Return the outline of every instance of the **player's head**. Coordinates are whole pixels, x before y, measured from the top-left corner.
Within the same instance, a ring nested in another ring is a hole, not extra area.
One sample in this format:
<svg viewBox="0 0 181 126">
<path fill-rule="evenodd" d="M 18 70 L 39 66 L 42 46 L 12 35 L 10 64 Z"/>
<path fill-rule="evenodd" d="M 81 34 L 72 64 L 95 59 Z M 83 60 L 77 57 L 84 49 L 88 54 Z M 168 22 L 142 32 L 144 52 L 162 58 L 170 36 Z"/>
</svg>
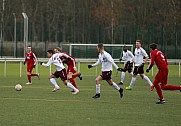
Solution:
<svg viewBox="0 0 181 126">
<path fill-rule="evenodd" d="M 140 48 L 141 46 L 141 40 L 136 40 L 136 48 Z"/>
<path fill-rule="evenodd" d="M 97 46 L 97 50 L 99 53 L 103 51 L 104 49 L 104 45 L 101 43 L 100 42 Z"/>
<path fill-rule="evenodd" d="M 29 46 L 28 45 L 27 50 L 28 53 L 31 52 L 31 46 Z"/>
<path fill-rule="evenodd" d="M 150 51 L 152 51 L 156 49 L 157 49 L 157 44 L 156 43 L 152 43 L 151 45 L 150 43 Z"/>
<path fill-rule="evenodd" d="M 55 53 L 60 53 L 61 52 L 61 48 L 59 47 L 57 47 L 54 49 Z"/>
<path fill-rule="evenodd" d="M 123 49 L 124 52 L 127 52 L 127 46 L 124 46 Z"/>
<path fill-rule="evenodd" d="M 52 50 L 47 50 L 47 57 L 51 58 L 50 57 L 54 54 L 54 51 Z"/>
</svg>

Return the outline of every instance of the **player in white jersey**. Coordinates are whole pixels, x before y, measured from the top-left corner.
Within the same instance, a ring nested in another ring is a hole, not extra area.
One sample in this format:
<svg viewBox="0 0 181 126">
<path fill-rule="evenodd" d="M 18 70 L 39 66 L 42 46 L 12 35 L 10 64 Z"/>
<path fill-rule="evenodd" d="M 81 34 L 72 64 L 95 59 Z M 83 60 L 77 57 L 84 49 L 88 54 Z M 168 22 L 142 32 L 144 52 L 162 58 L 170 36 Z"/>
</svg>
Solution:
<svg viewBox="0 0 181 126">
<path fill-rule="evenodd" d="M 60 58 L 61 56 L 65 56 L 65 57 L 67 56 L 62 53 L 60 53 L 52 54 L 55 52 L 52 50 L 48 50 L 47 52 L 47 56 L 50 58 L 48 62 L 46 64 L 42 62 L 39 64 L 44 66 L 46 67 L 51 66 L 49 65 L 54 64 L 56 68 L 55 74 L 54 72 L 52 75 L 51 74 L 49 78 L 51 83 L 54 85 L 54 89 L 52 91 L 54 92 L 60 89 L 60 88 L 57 83 L 55 79 L 53 78 L 58 78 L 60 77 L 64 84 L 68 86 L 69 87 L 74 90 L 73 94 L 77 94 L 79 91 L 79 90 L 75 88 L 72 84 L 67 81 L 67 75 L 66 70 Z"/>
<path fill-rule="evenodd" d="M 133 88 L 134 82 L 135 84 L 137 74 L 140 74 L 141 78 L 143 79 L 149 84 L 151 92 L 153 90 L 152 87 L 153 84 L 152 83 L 148 77 L 144 74 L 144 70 L 143 69 L 144 65 L 147 61 L 149 57 L 145 50 L 141 47 L 141 41 L 139 40 L 136 41 L 136 46 L 134 54 L 136 55 L 134 56 L 133 61 L 135 65 L 132 78 L 130 85 L 131 86 L 126 87 L 126 90 L 131 90 Z M 143 60 L 144 58 L 145 56 L 145 60 Z"/>
<path fill-rule="evenodd" d="M 122 57 L 120 57 L 120 61 L 123 60 L 124 62 L 124 68 L 121 75 L 121 80 L 119 84 L 121 84 L 122 85 L 124 81 L 125 77 L 125 73 L 127 70 L 129 74 L 132 75 L 133 75 L 132 71 L 133 65 L 133 60 L 134 56 L 132 52 L 128 50 L 126 46 L 123 47 Z"/>
<path fill-rule="evenodd" d="M 91 98 L 100 98 L 100 81 L 102 80 L 106 80 L 110 86 L 112 86 L 117 90 L 119 91 L 121 99 L 123 96 L 123 89 L 121 88 L 114 82 L 113 81 L 111 77 L 112 71 L 112 64 L 118 71 L 122 71 L 124 69 L 120 68 L 117 68 L 119 67 L 115 64 L 113 59 L 110 54 L 105 51 L 104 52 L 104 47 L 102 43 L 99 43 L 97 46 L 97 50 L 99 53 L 99 57 L 96 63 L 91 65 L 88 65 L 88 68 L 91 68 L 100 64 L 102 64 L 102 74 L 96 78 L 96 95 Z"/>
</svg>

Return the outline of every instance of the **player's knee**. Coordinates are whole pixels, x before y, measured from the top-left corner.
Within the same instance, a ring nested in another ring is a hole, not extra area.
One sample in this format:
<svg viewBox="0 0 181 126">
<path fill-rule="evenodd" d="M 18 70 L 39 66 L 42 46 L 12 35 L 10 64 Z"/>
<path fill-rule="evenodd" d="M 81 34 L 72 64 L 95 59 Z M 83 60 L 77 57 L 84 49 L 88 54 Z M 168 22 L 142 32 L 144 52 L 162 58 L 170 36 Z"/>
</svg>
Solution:
<svg viewBox="0 0 181 126">
<path fill-rule="evenodd" d="M 97 85 L 98 84 L 101 82 L 97 79 L 95 79 Z"/>
<path fill-rule="evenodd" d="M 133 70 L 128 70 L 128 73 L 131 73 L 132 71 Z"/>
<path fill-rule="evenodd" d="M 27 75 L 31 75 L 31 73 L 29 72 L 27 72 Z"/>
</svg>

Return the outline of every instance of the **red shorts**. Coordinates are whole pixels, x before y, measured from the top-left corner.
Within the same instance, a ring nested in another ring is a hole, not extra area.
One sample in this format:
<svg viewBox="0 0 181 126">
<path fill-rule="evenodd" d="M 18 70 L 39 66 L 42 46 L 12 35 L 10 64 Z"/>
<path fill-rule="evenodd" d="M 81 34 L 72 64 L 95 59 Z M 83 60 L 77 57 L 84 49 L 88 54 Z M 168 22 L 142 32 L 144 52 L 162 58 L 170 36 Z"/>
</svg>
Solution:
<svg viewBox="0 0 181 126">
<path fill-rule="evenodd" d="M 31 73 L 34 67 L 34 65 L 27 65 L 27 72 L 30 72 Z"/>
<path fill-rule="evenodd" d="M 75 71 L 74 66 L 73 64 L 69 65 L 68 66 L 67 71 L 67 75 L 69 72 L 76 73 L 76 69 Z"/>
<path fill-rule="evenodd" d="M 159 70 L 156 76 L 155 75 L 154 83 L 152 84 L 157 85 L 158 83 L 165 84 L 163 85 L 167 84 L 168 76 L 168 69 L 163 69 L 165 70 Z"/>
<path fill-rule="evenodd" d="M 102 75 L 99 76 L 101 76 L 103 80 L 110 80 L 111 79 L 112 71 L 102 71 Z"/>
<path fill-rule="evenodd" d="M 66 69 L 64 69 L 60 71 L 56 71 L 56 72 L 52 74 L 57 78 L 59 78 L 60 77 L 62 81 L 63 81 L 67 80 L 67 76 Z"/>
</svg>

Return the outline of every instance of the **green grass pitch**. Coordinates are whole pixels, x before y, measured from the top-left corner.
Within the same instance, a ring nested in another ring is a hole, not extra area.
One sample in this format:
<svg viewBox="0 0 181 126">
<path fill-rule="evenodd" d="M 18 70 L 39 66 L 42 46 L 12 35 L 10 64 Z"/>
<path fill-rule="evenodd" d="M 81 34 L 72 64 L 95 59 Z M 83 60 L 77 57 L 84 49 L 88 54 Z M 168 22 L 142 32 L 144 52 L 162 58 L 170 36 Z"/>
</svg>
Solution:
<svg viewBox="0 0 181 126">
<path fill-rule="evenodd" d="M 7 65 L 7 76 L 5 79 L 3 70 L 4 64 L 0 63 L 0 126 L 72 126 L 70 125 L 79 126 L 173 126 L 181 126 L 181 91 L 163 91 L 164 97 L 165 95 L 166 104 L 160 105 L 155 104 L 158 98 L 155 89 L 153 92 L 149 91 L 149 86 L 138 76 L 133 91 L 124 91 L 124 97 L 121 99 L 118 92 L 107 84 L 104 80 L 101 83 L 101 99 L 94 99 L 90 98 L 95 94 L 95 68 L 89 70 L 86 64 L 81 64 L 81 69 L 83 77 L 81 82 L 77 77 L 76 81 L 81 93 L 74 95 L 71 94 L 71 89 L 67 88 L 59 78 L 57 81 L 61 88 L 58 92 L 51 92 L 53 87 L 48 79 L 49 73 L 49 69 L 39 66 L 39 72 L 41 76 L 41 80 L 39 80 L 35 77 L 32 85 L 24 85 L 27 81 L 26 74 L 26 68 L 24 65 L 21 79 L 19 76 L 19 64 L 9 63 Z M 178 65 L 170 65 L 169 83 L 176 85 L 181 85 L 181 80 L 178 76 Z M 19 83 L 23 86 L 22 92 L 15 91 L 14 86 Z M 116 78 L 116 72 L 114 69 L 113 79 L 117 84 L 120 80 L 120 72 Z M 124 84 L 122 87 L 127 86 L 131 80 L 131 78 L 127 73 Z M 153 82 L 153 78 L 149 72 L 149 74 L 147 74 Z M 98 73 L 100 73 L 100 67 L 98 67 Z M 154 74 L 157 71 L 155 67 Z M 52 65 L 52 72 L 54 69 Z M 86 76 L 88 75 L 94 75 L 92 76 Z"/>
</svg>

